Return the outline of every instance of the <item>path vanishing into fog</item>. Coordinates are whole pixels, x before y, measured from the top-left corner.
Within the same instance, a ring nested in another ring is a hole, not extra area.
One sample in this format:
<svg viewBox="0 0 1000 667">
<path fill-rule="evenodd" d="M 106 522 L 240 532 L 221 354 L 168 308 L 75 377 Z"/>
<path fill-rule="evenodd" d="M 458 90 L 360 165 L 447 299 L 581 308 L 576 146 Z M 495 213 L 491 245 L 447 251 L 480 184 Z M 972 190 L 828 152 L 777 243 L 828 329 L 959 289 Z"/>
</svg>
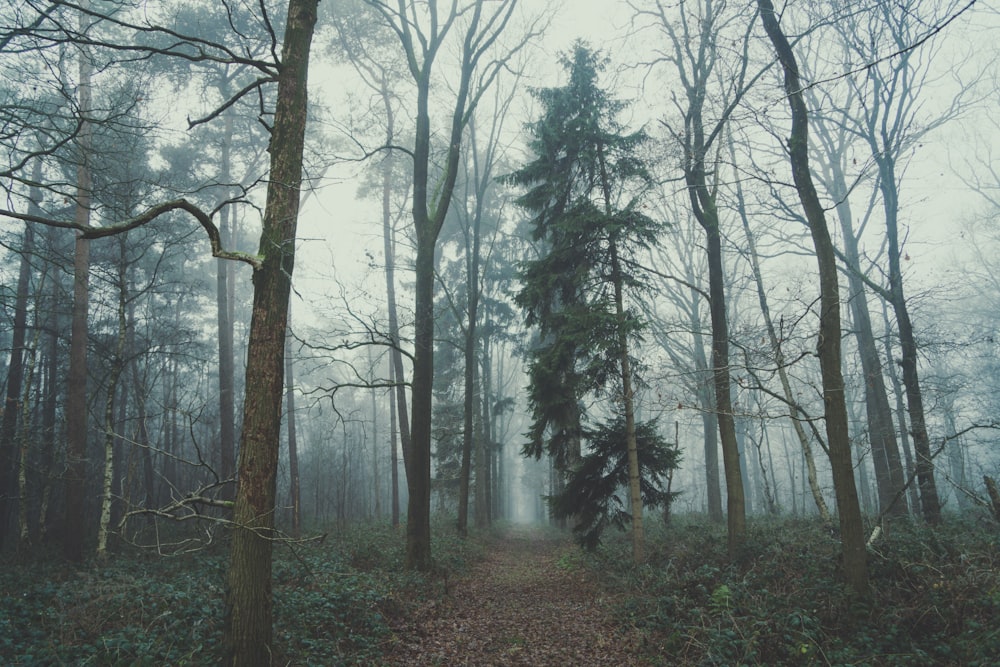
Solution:
<svg viewBox="0 0 1000 667">
<path fill-rule="evenodd" d="M 591 575 L 574 562 L 575 549 L 569 539 L 548 537 L 539 529 L 513 526 L 503 537 L 490 541 L 487 557 L 459 578 L 449 578 L 445 594 L 443 580 L 437 596 L 422 603 L 412 616 L 394 628 L 395 636 L 389 659 L 391 665 L 575 665 L 638 665 L 651 664 L 642 657 L 640 636 L 625 628 L 613 617 L 614 602 Z"/>
</svg>

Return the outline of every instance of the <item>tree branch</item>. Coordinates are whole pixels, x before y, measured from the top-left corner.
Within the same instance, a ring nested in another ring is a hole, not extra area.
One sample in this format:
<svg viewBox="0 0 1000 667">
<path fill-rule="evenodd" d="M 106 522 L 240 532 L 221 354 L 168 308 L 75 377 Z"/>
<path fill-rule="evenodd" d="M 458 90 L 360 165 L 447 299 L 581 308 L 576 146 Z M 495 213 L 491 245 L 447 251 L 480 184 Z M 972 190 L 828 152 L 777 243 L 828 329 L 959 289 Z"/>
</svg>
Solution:
<svg viewBox="0 0 1000 667">
<path fill-rule="evenodd" d="M 77 230 L 85 239 L 98 239 L 123 233 L 147 224 L 162 215 L 175 210 L 183 210 L 195 217 L 208 235 L 214 257 L 244 262 L 256 269 L 261 267 L 262 261 L 259 256 L 235 251 L 227 251 L 223 249 L 219 230 L 207 213 L 184 198 L 157 204 L 137 216 L 119 223 L 105 227 L 97 227 L 53 219 L 35 215 L 0 209 L 0 216 L 41 224 L 52 227 Z"/>
</svg>

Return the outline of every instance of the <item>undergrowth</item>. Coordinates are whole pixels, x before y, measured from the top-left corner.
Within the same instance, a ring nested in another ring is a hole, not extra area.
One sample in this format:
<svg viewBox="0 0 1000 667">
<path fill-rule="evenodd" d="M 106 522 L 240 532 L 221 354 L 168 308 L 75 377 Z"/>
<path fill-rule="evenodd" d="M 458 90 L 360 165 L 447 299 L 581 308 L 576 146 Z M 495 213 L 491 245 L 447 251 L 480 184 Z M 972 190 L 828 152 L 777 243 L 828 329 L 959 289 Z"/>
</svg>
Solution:
<svg viewBox="0 0 1000 667">
<path fill-rule="evenodd" d="M 641 567 L 630 567 L 629 540 L 617 537 L 589 556 L 589 563 L 619 595 L 619 617 L 643 634 L 655 665 L 836 665 L 995 666 L 1000 649 L 1000 539 L 995 531 L 956 520 L 936 528 L 906 523 L 895 524 L 869 551 L 871 594 L 868 600 L 855 599 L 838 580 L 839 541 L 816 521 L 785 519 L 753 523 L 743 552 L 731 562 L 726 558 L 726 527 L 679 516 L 668 528 L 655 528 L 648 533 L 649 562 Z"/>
<path fill-rule="evenodd" d="M 27 563 L 5 563 L 0 570 L 0 665 L 151 665 L 206 665 L 219 663 L 222 637 L 226 558 L 224 549 L 172 557 L 161 557 L 130 551 L 113 555 L 107 562 L 74 567 L 49 556 Z M 404 533 L 382 524 L 345 528 L 317 543 L 275 548 L 273 572 L 275 664 L 308 665 L 377 664 L 389 635 L 391 619 L 405 613 L 409 599 L 439 590 L 440 573 L 427 576 L 403 571 Z M 449 525 L 436 528 L 434 550 L 440 572 L 459 572 L 481 555 L 474 541 L 459 541 Z"/>
</svg>

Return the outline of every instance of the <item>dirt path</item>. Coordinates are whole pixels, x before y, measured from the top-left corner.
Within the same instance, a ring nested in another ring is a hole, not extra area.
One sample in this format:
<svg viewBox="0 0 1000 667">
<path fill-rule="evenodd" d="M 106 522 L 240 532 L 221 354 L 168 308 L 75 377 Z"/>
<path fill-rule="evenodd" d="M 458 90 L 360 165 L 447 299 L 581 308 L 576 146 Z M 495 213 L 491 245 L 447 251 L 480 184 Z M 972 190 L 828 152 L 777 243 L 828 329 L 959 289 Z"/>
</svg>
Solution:
<svg viewBox="0 0 1000 667">
<path fill-rule="evenodd" d="M 612 615 L 612 602 L 587 573 L 571 564 L 572 545 L 567 541 L 543 537 L 541 533 L 525 528 L 516 528 L 492 545 L 487 558 L 458 580 L 449 581 L 448 594 L 423 604 L 395 633 L 396 644 L 389 658 L 391 665 L 529 665 L 533 666 L 646 665 L 650 662 L 642 657 L 636 635 L 622 631 Z"/>
</svg>

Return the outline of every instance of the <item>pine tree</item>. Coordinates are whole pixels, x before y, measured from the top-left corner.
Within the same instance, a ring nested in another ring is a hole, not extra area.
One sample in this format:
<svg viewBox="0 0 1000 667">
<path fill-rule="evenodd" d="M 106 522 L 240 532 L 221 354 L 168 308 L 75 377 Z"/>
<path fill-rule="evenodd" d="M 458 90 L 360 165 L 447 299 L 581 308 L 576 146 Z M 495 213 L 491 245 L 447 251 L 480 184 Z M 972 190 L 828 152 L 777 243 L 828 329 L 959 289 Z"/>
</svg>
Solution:
<svg viewBox="0 0 1000 667">
<path fill-rule="evenodd" d="M 643 281 L 629 260 L 636 252 L 652 244 L 660 225 L 641 211 L 641 199 L 651 179 L 637 152 L 648 137 L 641 131 L 625 134 L 616 117 L 625 106 L 608 95 L 597 83 L 607 61 L 580 41 L 562 61 L 570 77 L 567 86 L 534 91 L 543 108 L 542 118 L 529 126 L 533 136 L 530 145 L 537 158 L 505 179 L 527 189 L 517 202 L 531 214 L 531 236 L 543 248 L 540 256 L 521 265 L 522 288 L 516 300 L 526 313 L 527 324 L 538 328 L 539 343 L 531 353 L 529 399 L 533 420 L 524 454 L 539 457 L 546 452 L 564 472 L 579 470 L 584 422 L 580 400 L 586 397 L 608 397 L 610 413 L 621 409 L 626 444 L 634 558 L 643 560 L 642 502 L 633 400 L 635 378 L 628 346 L 638 340 L 644 325 L 640 317 L 627 307 L 625 294 L 643 287 Z"/>
</svg>

